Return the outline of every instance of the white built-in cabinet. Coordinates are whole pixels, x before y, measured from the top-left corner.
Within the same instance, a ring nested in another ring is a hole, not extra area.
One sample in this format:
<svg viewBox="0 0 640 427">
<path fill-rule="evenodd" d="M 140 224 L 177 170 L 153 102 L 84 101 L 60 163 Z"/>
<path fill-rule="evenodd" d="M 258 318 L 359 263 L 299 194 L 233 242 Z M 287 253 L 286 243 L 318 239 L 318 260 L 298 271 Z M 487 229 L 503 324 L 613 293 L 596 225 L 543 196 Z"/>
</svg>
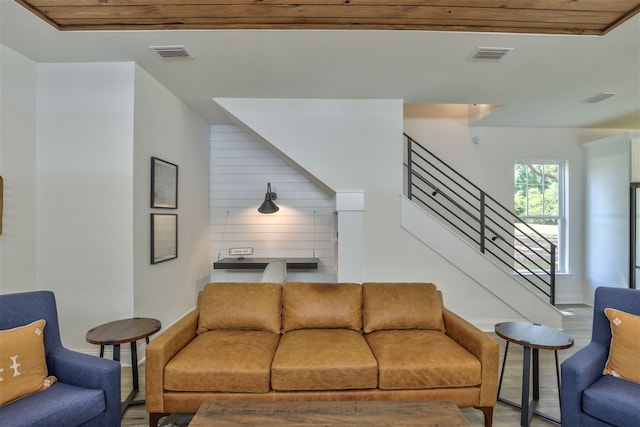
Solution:
<svg viewBox="0 0 640 427">
<path fill-rule="evenodd" d="M 631 182 L 636 183 L 640 183 L 640 137 L 636 138 L 632 138 L 630 143 L 631 157 Z"/>
<path fill-rule="evenodd" d="M 595 287 L 604 286 L 625 288 L 629 286 L 631 227 L 630 187 L 632 182 L 640 182 L 640 138 L 628 133 L 624 133 L 583 144 L 584 156 L 584 186 L 583 209 L 584 243 L 583 261 L 585 282 L 583 290 L 585 302 L 592 303 Z"/>
</svg>

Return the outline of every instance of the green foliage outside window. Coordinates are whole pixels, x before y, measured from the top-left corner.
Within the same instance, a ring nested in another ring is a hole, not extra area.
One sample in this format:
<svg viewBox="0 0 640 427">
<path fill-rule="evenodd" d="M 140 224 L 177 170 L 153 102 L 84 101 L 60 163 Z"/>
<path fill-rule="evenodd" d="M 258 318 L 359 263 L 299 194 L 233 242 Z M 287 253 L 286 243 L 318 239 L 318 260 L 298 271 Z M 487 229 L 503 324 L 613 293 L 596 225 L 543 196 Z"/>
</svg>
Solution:
<svg viewBox="0 0 640 427">
<path fill-rule="evenodd" d="M 562 172 L 561 163 L 517 163 L 514 167 L 514 204 L 515 214 L 538 233 L 530 233 L 526 228 L 514 223 L 515 246 L 516 250 L 514 256 L 516 269 L 534 271 L 544 266 L 538 259 L 536 253 L 540 247 L 548 247 L 548 240 L 556 245 L 556 271 L 561 271 L 560 259 L 561 253 L 559 237 L 561 236 L 562 218 L 561 200 Z"/>
<path fill-rule="evenodd" d="M 515 214 L 520 217 L 527 219 L 526 223 L 533 224 L 555 224 L 559 213 L 559 172 L 560 168 L 559 164 L 555 164 L 547 163 L 543 164 L 529 163 L 520 163 L 515 165 L 514 170 L 514 200 Z"/>
</svg>

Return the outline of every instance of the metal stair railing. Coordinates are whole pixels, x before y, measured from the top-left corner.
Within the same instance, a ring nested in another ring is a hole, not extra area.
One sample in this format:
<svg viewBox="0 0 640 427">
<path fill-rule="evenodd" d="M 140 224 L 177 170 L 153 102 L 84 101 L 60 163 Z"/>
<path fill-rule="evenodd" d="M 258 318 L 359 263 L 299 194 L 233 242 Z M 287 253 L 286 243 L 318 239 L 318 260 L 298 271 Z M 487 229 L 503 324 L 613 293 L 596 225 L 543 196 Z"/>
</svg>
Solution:
<svg viewBox="0 0 640 427">
<path fill-rule="evenodd" d="M 555 304 L 555 291 L 556 245 L 462 175 L 405 133 L 406 153 L 406 196 L 448 225 L 450 229 L 489 258 L 520 279 L 520 282 L 549 299 L 551 304 Z"/>
</svg>

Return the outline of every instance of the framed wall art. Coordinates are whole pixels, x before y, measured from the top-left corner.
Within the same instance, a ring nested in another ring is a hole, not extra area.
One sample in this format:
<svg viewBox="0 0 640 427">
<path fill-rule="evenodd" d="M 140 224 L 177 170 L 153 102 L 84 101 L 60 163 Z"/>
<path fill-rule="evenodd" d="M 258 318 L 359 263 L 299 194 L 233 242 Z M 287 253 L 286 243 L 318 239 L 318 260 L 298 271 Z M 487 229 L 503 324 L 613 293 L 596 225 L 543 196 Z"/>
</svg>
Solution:
<svg viewBox="0 0 640 427">
<path fill-rule="evenodd" d="M 151 225 L 151 264 L 155 264 L 177 258 L 178 254 L 178 229 L 177 214 L 153 214 L 152 212 L 150 221 Z"/>
<path fill-rule="evenodd" d="M 178 167 L 177 165 L 155 157 L 151 157 L 151 208 L 158 208 L 177 209 L 178 195 Z"/>
</svg>

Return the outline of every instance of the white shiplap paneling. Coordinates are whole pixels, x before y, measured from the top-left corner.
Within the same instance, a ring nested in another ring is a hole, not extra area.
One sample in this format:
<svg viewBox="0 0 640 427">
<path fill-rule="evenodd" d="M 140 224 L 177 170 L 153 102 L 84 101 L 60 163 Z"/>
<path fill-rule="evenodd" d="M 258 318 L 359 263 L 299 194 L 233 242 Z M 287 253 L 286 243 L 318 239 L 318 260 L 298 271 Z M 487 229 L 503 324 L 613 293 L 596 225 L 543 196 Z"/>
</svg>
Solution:
<svg viewBox="0 0 640 427">
<path fill-rule="evenodd" d="M 237 126 L 211 126 L 211 264 L 220 258 L 227 257 L 229 248 L 240 247 L 253 247 L 253 257 L 319 257 L 319 270 L 299 271 L 289 271 L 288 280 L 331 282 L 336 281 L 336 231 L 335 196 L 322 190 L 271 151 L 268 147 Z M 261 271 L 212 270 L 211 282 L 260 280 Z M 268 181 L 278 197 L 276 201 L 280 209 L 276 214 L 266 215 L 257 212 L 258 207 L 264 199 Z"/>
</svg>

